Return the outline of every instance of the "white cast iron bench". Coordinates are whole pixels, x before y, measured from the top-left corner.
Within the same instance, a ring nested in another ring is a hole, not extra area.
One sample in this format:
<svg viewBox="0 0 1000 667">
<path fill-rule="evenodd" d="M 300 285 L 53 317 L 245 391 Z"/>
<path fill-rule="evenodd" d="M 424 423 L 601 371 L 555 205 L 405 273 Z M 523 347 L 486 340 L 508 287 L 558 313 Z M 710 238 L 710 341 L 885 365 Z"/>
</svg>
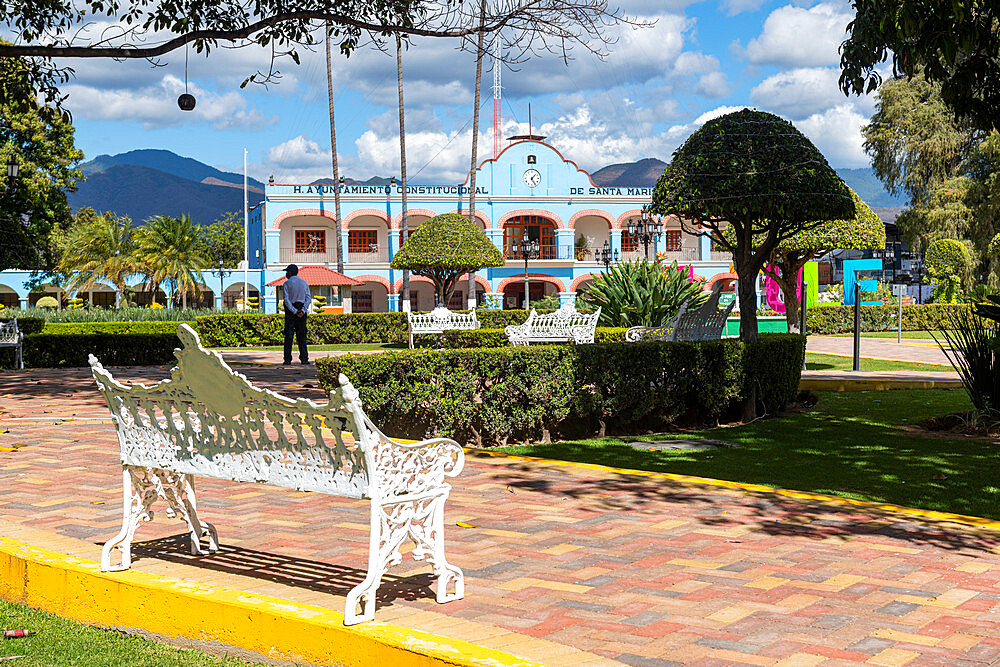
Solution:
<svg viewBox="0 0 1000 667">
<path fill-rule="evenodd" d="M 687 311 L 677 320 L 673 341 L 692 341 L 715 340 L 721 339 L 729 315 L 734 308 L 736 303 L 735 299 L 724 308 L 719 308 L 722 285 L 722 281 L 718 281 L 712 289 L 709 299 L 697 309 Z"/>
<path fill-rule="evenodd" d="M 208 537 L 208 552 L 219 549 L 216 528 L 198 518 L 193 477 L 198 475 L 240 482 L 253 482 L 370 501 L 370 537 L 366 578 L 348 593 L 345 608 L 345 626 L 374 618 L 377 589 L 388 566 L 401 562 L 400 547 L 408 538 L 414 542 L 413 558 L 430 561 L 437 579 L 436 597 L 439 604 L 464 597 L 463 571 L 445 561 L 443 511 L 451 487 L 444 480 L 460 473 L 464 464 L 464 451 L 454 440 L 439 438 L 413 444 L 397 443 L 383 434 L 364 413 L 357 391 L 343 374 L 325 406 L 306 399 L 293 400 L 254 386 L 242 375 L 232 371 L 217 352 L 203 349 L 196 333 L 184 323 L 177 330 L 184 347 L 175 351 L 178 361 L 169 378 L 151 386 L 119 384 L 92 354 L 89 360 L 97 385 L 107 402 L 118 434 L 123 468 L 124 508 L 122 530 L 102 549 L 102 571 L 125 570 L 131 566 L 131 543 L 139 522 L 151 520 L 153 504 L 160 498 L 168 504 L 167 516 L 177 516 L 188 524 L 192 554 L 204 555 L 201 538 Z"/>
<path fill-rule="evenodd" d="M 17 325 L 17 319 L 15 318 L 8 322 L 0 325 L 0 347 L 10 347 L 14 348 L 14 365 L 15 369 L 23 369 L 23 334 L 19 329 Z"/>
<path fill-rule="evenodd" d="M 592 314 L 579 313 L 571 302 L 562 306 L 556 312 L 538 315 L 533 308 L 524 324 L 506 326 L 505 331 L 511 345 L 527 345 L 533 342 L 547 343 L 558 342 L 593 343 L 597 324 L 601 311 L 600 307 Z"/>
<path fill-rule="evenodd" d="M 408 312 L 409 336 L 409 348 L 414 348 L 414 334 L 441 334 L 447 330 L 468 330 L 477 329 L 481 326 L 474 310 L 467 313 L 454 312 L 442 306 L 438 306 L 430 312 L 418 314 Z"/>
<path fill-rule="evenodd" d="M 688 302 L 685 301 L 681 306 L 677 314 L 666 323 L 658 327 L 637 326 L 628 328 L 625 333 L 625 338 L 626 342 L 634 342 L 657 341 L 668 342 L 673 340 L 678 322 L 686 311 Z"/>
</svg>

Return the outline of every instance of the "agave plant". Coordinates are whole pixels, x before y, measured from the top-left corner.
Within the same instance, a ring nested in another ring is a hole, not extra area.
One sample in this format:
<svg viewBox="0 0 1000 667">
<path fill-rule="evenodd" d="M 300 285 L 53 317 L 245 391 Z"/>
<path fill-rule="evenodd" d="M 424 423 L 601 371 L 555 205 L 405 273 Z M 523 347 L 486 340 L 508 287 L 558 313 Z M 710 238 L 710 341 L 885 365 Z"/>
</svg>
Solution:
<svg viewBox="0 0 1000 667">
<path fill-rule="evenodd" d="M 688 308 L 696 307 L 708 299 L 699 285 L 691 281 L 687 273 L 678 268 L 676 261 L 667 268 L 659 258 L 652 262 L 641 260 L 621 263 L 594 278 L 583 297 L 587 303 L 601 307 L 600 325 L 616 327 L 647 326 L 661 326 L 677 314 L 683 303 L 688 302 Z"/>
<path fill-rule="evenodd" d="M 991 310 L 988 303 L 982 311 L 978 307 L 985 304 L 976 304 L 979 314 L 967 311 L 952 316 L 949 326 L 942 330 L 942 338 L 934 338 L 960 376 L 977 414 L 992 420 L 1000 419 L 1000 337 L 997 330 L 997 321 L 990 321 L 1000 313 Z"/>
</svg>

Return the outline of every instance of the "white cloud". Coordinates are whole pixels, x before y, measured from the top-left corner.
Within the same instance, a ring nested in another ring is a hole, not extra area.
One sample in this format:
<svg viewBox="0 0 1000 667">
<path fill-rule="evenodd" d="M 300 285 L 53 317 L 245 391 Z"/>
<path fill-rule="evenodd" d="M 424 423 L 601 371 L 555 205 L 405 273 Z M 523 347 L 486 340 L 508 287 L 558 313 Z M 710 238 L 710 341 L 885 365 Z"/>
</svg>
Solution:
<svg viewBox="0 0 1000 667">
<path fill-rule="evenodd" d="M 177 97 L 185 91 L 185 83 L 174 75 L 165 75 L 157 84 L 136 90 L 124 89 L 103 89 L 75 84 L 64 86 L 63 91 L 69 95 L 67 106 L 75 114 L 94 120 L 140 122 L 147 129 L 180 125 L 194 121 L 208 123 L 218 129 L 236 128 L 254 130 L 276 123 L 277 117 L 265 118 L 258 109 L 246 109 L 247 103 L 240 93 L 232 92 L 221 95 L 207 91 L 195 85 L 188 85 L 189 92 L 197 98 L 196 108 L 190 112 L 181 111 L 176 104 Z"/>
<path fill-rule="evenodd" d="M 715 118 L 747 108 L 746 106 L 720 106 L 705 112 L 700 115 L 693 121 L 693 125 L 698 127 Z"/>
<path fill-rule="evenodd" d="M 839 63 L 839 46 L 845 38 L 847 25 L 854 16 L 840 4 L 821 3 L 807 9 L 790 5 L 776 9 L 766 19 L 761 34 L 750 41 L 744 49 L 737 41 L 732 50 L 754 64 L 800 67 L 833 65 Z"/>
<path fill-rule="evenodd" d="M 823 111 L 846 100 L 838 85 L 839 70 L 835 68 L 799 68 L 781 72 L 765 79 L 750 91 L 750 99 L 758 107 L 789 118 L 803 118 Z"/>
<path fill-rule="evenodd" d="M 730 17 L 746 11 L 753 11 L 760 8 L 765 0 L 725 0 L 721 3 L 721 7 Z"/>
<path fill-rule="evenodd" d="M 857 112 L 852 104 L 846 102 L 822 113 L 817 113 L 795 123 L 796 127 L 806 135 L 826 157 L 829 163 L 835 167 L 868 167 L 870 162 L 863 149 L 863 138 L 860 131 L 861 127 L 869 122 L 868 118 Z"/>
<path fill-rule="evenodd" d="M 322 166 L 330 162 L 330 154 L 316 142 L 303 135 L 299 135 L 280 144 L 271 147 L 267 152 L 267 163 L 280 167 L 297 169 Z"/>
<path fill-rule="evenodd" d="M 698 80 L 694 89 L 697 93 L 705 97 L 714 98 L 726 97 L 731 91 L 731 86 L 725 73 L 720 71 L 703 74 Z"/>
</svg>

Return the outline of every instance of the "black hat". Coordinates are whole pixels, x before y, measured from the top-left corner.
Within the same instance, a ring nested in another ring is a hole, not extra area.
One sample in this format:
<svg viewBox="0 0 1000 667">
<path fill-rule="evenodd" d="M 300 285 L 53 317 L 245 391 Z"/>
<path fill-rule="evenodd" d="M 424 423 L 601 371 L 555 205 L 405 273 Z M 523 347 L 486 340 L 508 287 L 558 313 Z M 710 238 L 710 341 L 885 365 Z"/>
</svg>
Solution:
<svg viewBox="0 0 1000 667">
<path fill-rule="evenodd" d="M 293 263 L 288 265 L 285 270 L 286 277 L 290 277 L 298 274 L 299 270 L 297 266 Z"/>
</svg>

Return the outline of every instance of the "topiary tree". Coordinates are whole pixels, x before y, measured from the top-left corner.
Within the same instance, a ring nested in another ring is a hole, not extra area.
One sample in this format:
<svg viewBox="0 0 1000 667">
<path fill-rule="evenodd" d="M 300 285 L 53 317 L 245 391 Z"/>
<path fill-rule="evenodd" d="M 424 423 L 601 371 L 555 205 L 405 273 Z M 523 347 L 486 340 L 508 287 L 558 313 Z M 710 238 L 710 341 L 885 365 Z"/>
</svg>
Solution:
<svg viewBox="0 0 1000 667">
<path fill-rule="evenodd" d="M 57 299 L 51 296 L 44 296 L 39 298 L 35 305 L 37 308 L 48 309 L 56 309 L 59 307 L 59 303 Z"/>
<path fill-rule="evenodd" d="M 925 254 L 925 263 L 929 279 L 935 280 L 935 287 L 932 296 L 932 301 L 936 303 L 956 303 L 963 283 L 968 275 L 972 265 L 972 258 L 969 249 L 960 241 L 953 239 L 939 239 L 929 245 Z"/>
<path fill-rule="evenodd" d="M 797 276 L 806 263 L 836 249 L 881 249 L 885 247 L 885 225 L 877 215 L 854 191 L 849 189 L 854 202 L 855 214 L 849 219 L 828 220 L 785 239 L 773 250 L 763 269 L 779 286 L 784 296 L 785 312 L 789 332 L 799 333 L 799 296 L 797 286 Z M 735 241 L 732 228 L 728 228 L 724 235 L 731 243 Z M 758 242 L 764 240 L 758 236 Z"/>
<path fill-rule="evenodd" d="M 476 223 L 461 215 L 450 213 L 436 216 L 423 223 L 407 240 L 389 265 L 394 269 L 407 270 L 431 280 L 434 284 L 438 304 L 443 305 L 448 303 L 460 276 L 487 267 L 501 267 L 505 265 L 504 257 Z"/>
<path fill-rule="evenodd" d="M 856 214 L 850 191 L 811 142 L 789 122 L 772 114 L 744 109 L 708 121 L 677 150 L 655 186 L 651 206 L 652 213 L 678 216 L 685 232 L 695 234 L 709 231 L 723 250 L 731 252 L 738 277 L 742 341 L 754 341 L 757 335 L 755 279 L 780 242 L 817 226 L 826 220 L 851 219 Z M 728 241 L 722 232 L 728 227 L 733 228 Z"/>
</svg>

